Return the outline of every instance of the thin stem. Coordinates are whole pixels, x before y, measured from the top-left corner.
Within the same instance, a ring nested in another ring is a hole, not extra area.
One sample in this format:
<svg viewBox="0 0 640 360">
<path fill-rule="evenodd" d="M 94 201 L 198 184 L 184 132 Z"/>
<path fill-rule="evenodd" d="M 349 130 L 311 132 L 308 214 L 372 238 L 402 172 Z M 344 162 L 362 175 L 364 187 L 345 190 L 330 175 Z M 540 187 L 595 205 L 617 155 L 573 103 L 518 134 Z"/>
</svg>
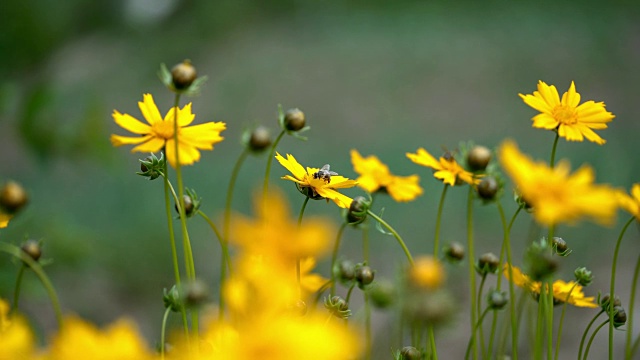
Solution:
<svg viewBox="0 0 640 360">
<path fill-rule="evenodd" d="M 583 360 L 586 360 L 588 357 L 589 351 L 593 341 L 598 331 L 605 325 L 609 322 L 609 319 L 607 319 L 596 328 L 593 333 L 589 340 L 589 341 L 585 350 L 585 354 L 584 355 Z"/>
<path fill-rule="evenodd" d="M 606 311 L 602 310 L 596 314 L 589 323 L 585 329 L 582 336 L 579 347 L 579 351 L 577 360 L 581 360 L 582 359 L 583 347 L 587 336 L 590 329 L 600 315 Z"/>
<path fill-rule="evenodd" d="M 235 164 L 231 174 L 230 181 L 228 186 L 224 212 L 223 235 L 222 239 L 225 244 L 228 244 L 229 238 L 229 233 L 231 214 L 231 208 L 234 190 L 238 174 L 241 167 L 247 157 L 249 153 L 249 149 L 245 149 L 241 154 Z M 225 260 L 228 261 L 228 258 Z"/>
<path fill-rule="evenodd" d="M 640 336 L 638 336 L 634 342 L 633 345 L 631 349 L 631 354 L 634 355 L 640 345 Z"/>
<path fill-rule="evenodd" d="M 557 360 L 558 358 L 559 351 L 561 340 L 562 335 L 563 323 L 565 315 L 569 300 L 573 291 L 578 283 L 574 283 L 566 297 L 566 298 L 563 304 L 560 320 L 559 322 L 557 338 L 556 343 L 555 354 L 554 359 Z"/>
<path fill-rule="evenodd" d="M 554 301 L 553 286 L 553 282 L 548 279 L 547 284 L 548 288 L 546 306 L 545 310 L 546 312 L 547 343 L 547 358 L 551 360 L 553 355 L 553 315 L 554 317 L 553 308 Z M 550 225 L 548 231 L 548 238 L 549 246 L 552 246 L 553 242 L 553 238 L 555 229 L 555 225 Z"/>
<path fill-rule="evenodd" d="M 13 256 L 14 257 L 19 259 L 26 263 L 26 265 L 32 269 L 44 287 L 51 301 L 59 327 L 63 327 L 63 320 L 62 313 L 57 295 L 53 286 L 40 264 L 34 260 L 17 246 L 1 242 L 0 243 L 0 250 Z"/>
<path fill-rule="evenodd" d="M 385 221 L 370 210 L 367 210 L 367 214 L 373 218 L 389 231 L 391 232 L 396 239 L 403 250 L 411 266 L 413 266 L 414 262 L 410 252 L 402 239 L 398 233 Z"/>
<path fill-rule="evenodd" d="M 276 139 L 271 147 L 267 160 L 267 163 L 263 185 L 263 198 L 267 198 L 266 197 L 268 191 L 269 177 L 271 168 L 271 164 L 278 144 L 285 133 L 285 130 L 282 130 Z"/>
<path fill-rule="evenodd" d="M 440 236 L 441 220 L 443 211 L 443 207 L 446 195 L 449 185 L 445 183 L 441 194 L 440 201 L 438 207 L 435 230 L 434 239 L 434 247 L 433 256 L 437 258 L 438 256 L 438 251 Z"/>
<path fill-rule="evenodd" d="M 431 324 L 428 328 L 429 344 L 429 346 L 431 350 L 431 359 L 436 360 L 438 359 L 437 350 L 435 339 L 435 335 L 434 330 L 432 325 Z"/>
<path fill-rule="evenodd" d="M 331 284 L 330 295 L 333 297 L 335 294 L 335 287 L 336 289 L 335 282 L 336 282 L 335 275 L 336 275 L 334 269 L 336 265 L 337 258 L 340 245 L 341 239 L 343 232 L 346 227 L 347 223 L 345 221 L 340 227 L 337 234 L 332 254 L 331 266 L 330 270 L 331 278 Z"/>
<path fill-rule="evenodd" d="M 296 277 L 298 285 L 300 296 L 302 299 L 302 294 L 301 273 L 301 259 L 297 257 L 296 262 Z M 300 229 L 304 213 L 305 210 L 310 198 L 307 196 L 304 201 L 299 214 L 297 223 L 298 229 Z"/>
<path fill-rule="evenodd" d="M 347 295 L 345 299 L 346 303 L 349 304 L 351 295 L 353 290 L 355 286 L 355 281 L 350 287 L 347 293 Z"/>
<path fill-rule="evenodd" d="M 228 244 L 220 234 L 217 228 L 213 222 L 205 213 L 198 209 L 198 214 L 207 222 L 217 236 L 222 252 L 222 256 L 220 270 L 220 289 L 226 278 L 226 270 L 228 265 L 230 272 L 231 270 L 231 263 L 229 254 L 228 249 Z M 225 304 L 223 295 L 221 290 L 219 297 L 218 318 L 220 320 L 224 317 Z"/>
<path fill-rule="evenodd" d="M 552 148 L 552 150 L 550 160 L 550 167 L 553 168 L 555 164 L 556 151 L 559 138 L 559 134 L 556 130 L 556 134 Z"/>
<path fill-rule="evenodd" d="M 616 243 L 612 265 L 610 285 L 610 300 L 607 309 L 609 316 L 609 353 L 609 360 L 613 360 L 613 339 L 614 323 L 613 319 L 614 315 L 613 309 L 613 305 L 615 297 L 615 280 L 619 251 L 622 239 L 626 231 L 631 224 L 635 220 L 635 216 L 631 216 L 629 220 L 625 224 L 620 233 Z"/>
<path fill-rule="evenodd" d="M 477 313 L 480 314 L 481 312 L 482 295 L 485 282 L 487 277 L 486 273 L 482 275 L 481 280 L 478 291 L 477 300 Z M 484 334 L 482 324 L 478 325 L 477 330 L 479 333 L 479 339 L 481 347 L 480 354 L 482 354 L 483 358 L 487 358 L 486 351 L 484 340 Z"/>
<path fill-rule="evenodd" d="M 534 359 L 538 360 L 542 359 L 543 344 L 544 320 L 546 319 L 545 315 L 545 311 L 547 299 L 546 293 L 547 289 L 547 283 L 543 282 L 541 285 L 540 292 L 538 300 L 538 312 L 536 324 L 536 332 L 534 346 Z"/>
<path fill-rule="evenodd" d="M 176 245 L 173 224 L 173 219 L 171 215 L 171 210 L 170 191 L 174 193 L 174 197 L 176 197 L 175 193 L 169 181 L 167 171 L 168 169 L 167 162 L 165 162 L 164 167 L 164 189 L 165 207 L 167 218 L 168 227 L 170 243 L 172 252 L 172 261 L 174 269 L 174 273 L 177 287 L 181 287 L 181 279 Z"/>
<path fill-rule="evenodd" d="M 469 357 L 471 350 L 472 346 L 475 342 L 475 339 L 474 339 L 476 331 L 473 331 L 473 332 L 469 341 L 465 355 L 465 360 L 467 360 Z M 475 324 L 474 325 L 474 329 L 480 326 L 483 322 L 484 318 L 490 309 L 490 307 L 487 307 L 482 313 L 477 323 Z"/>
<path fill-rule="evenodd" d="M 12 312 L 14 312 L 18 310 L 19 302 L 18 303 L 20 291 L 22 281 L 26 266 L 23 262 L 21 266 L 17 276 L 16 283 L 14 291 L 14 295 L 13 302 Z"/>
<path fill-rule="evenodd" d="M 476 337 L 476 325 L 478 315 L 476 312 L 476 285 L 474 261 L 475 261 L 473 235 L 473 187 L 469 186 L 467 205 L 467 241 L 468 257 L 470 300 L 471 298 L 470 311 L 471 335 L 473 354 L 473 359 L 477 359 L 478 355 L 478 351 Z"/>
<path fill-rule="evenodd" d="M 637 286 L 638 278 L 640 274 L 640 255 L 636 262 L 632 284 L 630 298 L 630 304 L 628 314 L 628 322 L 627 330 L 625 348 L 625 359 L 630 360 L 633 354 L 631 347 L 633 329 L 632 328 L 633 322 L 634 308 Z"/>
<path fill-rule="evenodd" d="M 372 347 L 371 324 L 371 308 L 367 292 L 363 291 L 364 302 L 365 320 L 365 359 L 370 360 L 372 353 Z M 363 241 L 363 257 L 364 263 L 368 265 L 370 263 L 369 254 L 369 234 L 368 227 L 364 226 L 362 231 Z"/>
<path fill-rule="evenodd" d="M 164 313 L 161 328 L 160 350 L 161 354 L 161 359 L 164 360 L 165 358 L 165 335 L 166 325 L 169 314 L 171 311 L 171 307 L 167 307 Z"/>
<path fill-rule="evenodd" d="M 319 301 L 319 300 L 323 293 L 333 282 L 334 281 L 330 280 L 326 282 L 317 290 L 316 298 L 315 296 L 314 303 L 314 309 Z"/>
</svg>

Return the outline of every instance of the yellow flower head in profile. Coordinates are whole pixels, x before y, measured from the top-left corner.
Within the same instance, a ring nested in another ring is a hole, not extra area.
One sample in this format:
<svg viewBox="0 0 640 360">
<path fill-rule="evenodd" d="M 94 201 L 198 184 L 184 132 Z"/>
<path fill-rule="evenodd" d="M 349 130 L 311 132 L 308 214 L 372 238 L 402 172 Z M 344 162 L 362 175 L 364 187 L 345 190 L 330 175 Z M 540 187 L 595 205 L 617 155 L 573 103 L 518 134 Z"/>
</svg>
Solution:
<svg viewBox="0 0 640 360">
<path fill-rule="evenodd" d="M 174 133 L 174 121 L 177 111 L 179 157 L 181 165 L 190 165 L 200 160 L 200 150 L 213 150 L 213 145 L 223 140 L 219 133 L 227 128 L 224 122 L 212 122 L 190 126 L 196 116 L 191 111 L 191 102 L 181 109 L 175 107 L 170 109 L 163 119 L 151 94 L 144 94 L 142 102 L 138 102 L 140 110 L 147 124 L 140 121 L 128 114 L 122 114 L 115 109 L 113 113 L 114 121 L 123 128 L 139 136 L 130 137 L 115 135 L 111 135 L 111 141 L 114 146 L 119 146 L 129 144 L 140 144 L 133 148 L 131 152 L 156 152 L 164 149 L 168 161 L 174 168 L 176 164 Z"/>
<path fill-rule="evenodd" d="M 607 125 L 615 116 L 606 110 L 604 102 L 595 102 L 591 100 L 579 105 L 581 97 L 576 91 L 573 80 L 568 91 L 560 99 L 558 91 L 554 85 L 549 86 L 544 81 L 539 81 L 537 88 L 532 94 L 518 94 L 526 104 L 541 112 L 532 118 L 533 127 L 551 130 L 557 129 L 558 135 L 569 141 L 583 141 L 584 138 L 601 145 L 607 142 L 592 130 L 607 129 Z"/>
<path fill-rule="evenodd" d="M 357 180 L 359 187 L 370 193 L 373 193 L 380 190 L 385 191 L 396 201 L 401 202 L 411 201 L 423 193 L 423 189 L 419 186 L 419 177 L 415 175 L 404 177 L 393 175 L 389 170 L 388 166 L 383 163 L 375 156 L 362 157 L 360 153 L 355 149 L 351 151 L 351 159 L 356 173 L 360 174 Z"/>
<path fill-rule="evenodd" d="M 461 166 L 457 162 L 451 153 L 447 152 L 437 160 L 428 152 L 423 148 L 419 148 L 416 153 L 406 153 L 407 157 L 416 164 L 431 168 L 434 170 L 434 177 L 442 181 L 446 184 L 453 186 L 463 182 L 476 185 L 481 181 L 475 178 L 472 173 L 467 171 Z"/>
<path fill-rule="evenodd" d="M 9 312 L 10 308 L 8 303 L 4 300 L 0 298 L 0 359 L 31 359 L 34 352 L 34 346 L 35 340 L 33 335 L 25 320 L 19 316 L 9 316 Z"/>
<path fill-rule="evenodd" d="M 594 297 L 586 297 L 583 291 L 583 287 L 574 281 L 566 282 L 562 280 L 556 280 L 552 285 L 554 299 L 554 303 L 560 304 L 566 302 L 575 306 L 579 307 L 598 308 Z M 510 266 L 513 277 L 512 283 L 529 291 L 537 298 L 539 297 L 542 286 L 540 282 L 534 282 L 517 267 L 506 265 L 503 271 L 505 277 L 509 280 L 509 268 Z"/>
<path fill-rule="evenodd" d="M 100 330 L 94 326 L 77 317 L 66 317 L 64 326 L 54 338 L 50 346 L 48 360 L 105 360 L 110 359 L 133 360 L 150 360 L 154 358 L 152 353 L 148 348 L 133 323 L 127 320 L 120 320 L 112 324 L 104 330 Z"/>
<path fill-rule="evenodd" d="M 420 288 L 431 289 L 437 289 L 442 285 L 445 279 L 445 272 L 443 266 L 438 260 L 431 256 L 421 256 L 416 258 L 414 264 L 409 269 L 409 279 L 412 284 Z"/>
<path fill-rule="evenodd" d="M 560 162 L 552 169 L 543 162 L 536 162 L 521 152 L 513 141 L 507 140 L 501 146 L 499 150 L 500 161 L 504 169 L 514 182 L 518 192 L 527 203 L 532 206 L 535 219 L 540 223 L 549 226 L 563 222 L 574 223 L 582 217 L 588 217 L 601 224 L 611 224 L 615 218 L 618 205 L 619 191 L 605 185 L 594 184 L 594 174 L 592 168 L 588 166 L 583 166 L 571 174 L 568 162 L 564 161 Z"/>
<path fill-rule="evenodd" d="M 640 183 L 637 183 L 632 186 L 631 191 L 631 196 L 628 195 L 620 191 L 618 198 L 620 207 L 627 211 L 634 216 L 635 216 L 638 221 L 640 221 Z"/>
<path fill-rule="evenodd" d="M 323 169 L 307 167 L 306 170 L 292 155 L 288 154 L 286 159 L 277 153 L 276 158 L 283 167 L 290 171 L 293 176 L 287 175 L 281 178 L 295 182 L 302 191 L 309 191 L 308 196 L 312 198 L 323 198 L 334 201 L 340 208 L 348 208 L 353 200 L 347 196 L 342 194 L 334 189 L 350 188 L 356 186 L 357 182 L 342 176 L 329 173 L 329 169 Z"/>
</svg>

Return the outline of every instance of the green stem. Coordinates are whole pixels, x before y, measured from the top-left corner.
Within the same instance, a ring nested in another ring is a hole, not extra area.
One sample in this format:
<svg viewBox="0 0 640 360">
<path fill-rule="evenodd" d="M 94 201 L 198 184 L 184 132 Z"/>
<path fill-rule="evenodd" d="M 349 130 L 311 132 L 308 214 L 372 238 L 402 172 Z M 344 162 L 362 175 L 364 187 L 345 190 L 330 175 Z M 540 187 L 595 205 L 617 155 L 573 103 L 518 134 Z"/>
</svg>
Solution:
<svg viewBox="0 0 640 360">
<path fill-rule="evenodd" d="M 609 353 L 609 360 L 613 360 L 613 341 L 614 323 L 613 319 L 614 315 L 613 309 L 613 305 L 615 297 L 615 280 L 619 251 L 622 239 L 626 231 L 631 224 L 635 220 L 635 216 L 631 216 L 629 220 L 625 224 L 620 233 L 616 243 L 612 265 L 610 285 L 610 299 L 607 311 L 609 315 L 609 332 L 608 336 L 609 344 L 608 355 Z"/>
<path fill-rule="evenodd" d="M 609 322 L 609 319 L 607 319 L 595 329 L 591 337 L 590 338 L 586 348 L 583 360 L 586 360 L 588 357 L 589 351 L 593 341 L 598 331 L 605 325 Z"/>
<path fill-rule="evenodd" d="M 634 342 L 633 345 L 631 349 L 631 354 L 634 355 L 640 345 L 640 336 L 638 336 Z"/>
<path fill-rule="evenodd" d="M 296 275 L 300 296 L 300 298 L 302 298 L 302 294 L 301 273 L 301 259 L 297 257 L 296 262 Z M 310 198 L 307 196 L 304 201 L 300 211 L 299 214 L 297 223 L 298 229 L 300 229 L 304 213 L 305 210 Z"/>
<path fill-rule="evenodd" d="M 440 200 L 438 207 L 435 230 L 434 239 L 434 249 L 433 256 L 437 258 L 438 256 L 438 251 L 440 235 L 441 224 L 441 220 L 443 211 L 443 207 L 447 191 L 449 187 L 445 182 L 441 195 Z"/>
<path fill-rule="evenodd" d="M 480 314 L 481 312 L 481 308 L 483 288 L 486 280 L 486 274 L 482 274 L 481 281 L 478 289 L 477 302 L 477 313 Z M 484 342 L 484 335 L 482 323 L 478 325 L 477 330 L 479 333 L 479 339 L 481 347 L 480 354 L 482 354 L 483 358 L 487 358 L 486 350 Z"/>
<path fill-rule="evenodd" d="M 365 320 L 365 359 L 370 360 L 372 355 L 372 348 L 371 325 L 371 308 L 368 295 L 366 291 L 363 291 L 364 302 Z M 369 256 L 369 236 L 368 227 L 364 226 L 362 231 L 363 239 L 363 259 L 365 264 L 369 265 L 370 261 Z"/>
<path fill-rule="evenodd" d="M 213 222 L 205 213 L 198 209 L 198 214 L 207 222 L 217 236 L 222 252 L 222 257 L 220 271 L 220 289 L 226 278 L 226 270 L 228 266 L 231 273 L 231 263 L 229 254 L 228 249 L 228 244 L 221 235 Z M 223 295 L 221 290 L 219 297 L 218 318 L 220 320 L 224 317 L 225 304 Z"/>
<path fill-rule="evenodd" d="M 435 337 L 434 330 L 432 325 L 431 324 L 428 328 L 429 344 L 429 346 L 431 350 L 431 359 L 436 360 L 438 359 L 437 350 L 435 339 Z"/>
<path fill-rule="evenodd" d="M 553 168 L 555 164 L 556 151 L 559 138 L 559 134 L 556 130 L 556 134 L 552 148 L 551 156 L 550 161 L 550 167 Z"/>
<path fill-rule="evenodd" d="M 469 357 L 471 350 L 472 346 L 475 342 L 475 335 L 476 331 L 474 330 L 468 343 L 467 349 L 465 355 L 465 360 L 467 360 Z M 484 319 L 484 318 L 490 309 L 490 307 L 487 307 L 482 313 L 477 323 L 474 324 L 474 329 L 479 327 L 482 323 Z"/>
<path fill-rule="evenodd" d="M 173 225 L 173 220 L 171 214 L 171 210 L 170 191 L 174 191 L 169 181 L 167 172 L 168 170 L 167 162 L 165 162 L 164 167 L 164 189 L 165 207 L 167 218 L 168 227 L 170 243 L 172 252 L 172 259 L 176 284 L 179 288 L 181 285 L 181 280 L 177 250 Z M 176 197 L 175 192 L 174 193 L 174 197 Z"/>
<path fill-rule="evenodd" d="M 333 282 L 334 281 L 330 280 L 326 282 L 318 289 L 314 302 L 314 308 L 316 307 L 324 291 L 326 291 L 326 289 L 330 287 Z"/>
<path fill-rule="evenodd" d="M 266 197 L 268 190 L 269 179 L 272 161 L 278 144 L 285 133 L 285 130 L 282 130 L 276 139 L 271 147 L 267 160 L 267 163 L 263 185 L 263 199 L 266 199 Z"/>
<path fill-rule="evenodd" d="M 583 349 L 584 343 L 590 329 L 600 315 L 606 311 L 602 310 L 596 314 L 589 323 L 585 329 L 582 336 L 579 347 L 579 351 L 577 360 L 581 360 L 582 358 Z"/>
<path fill-rule="evenodd" d="M 230 180 L 227 191 L 224 214 L 223 235 L 222 239 L 225 244 L 228 244 L 229 240 L 229 232 L 231 216 L 231 208 L 234 190 L 238 174 L 241 167 L 250 151 L 246 148 L 241 154 L 235 164 L 231 174 Z M 228 261 L 228 258 L 225 260 Z"/>
<path fill-rule="evenodd" d="M 398 233 L 385 221 L 370 210 L 367 210 L 367 214 L 373 218 L 389 231 L 391 232 L 396 239 L 403 250 L 411 266 L 413 266 L 414 262 L 410 252 L 402 239 Z"/>
<path fill-rule="evenodd" d="M 547 356 L 548 360 L 551 360 L 553 356 L 553 312 L 554 302 L 553 285 L 553 281 L 547 279 L 547 298 L 545 312 L 546 317 L 547 339 Z M 549 227 L 548 232 L 548 238 L 549 246 L 552 247 L 555 228 L 555 224 Z"/>
<path fill-rule="evenodd" d="M 19 297 L 22 280 L 25 270 L 26 266 L 23 262 L 21 266 L 17 276 L 14 292 L 13 306 L 11 311 L 15 313 L 18 309 L 19 303 Z"/>
<path fill-rule="evenodd" d="M 171 311 L 171 307 L 167 307 L 164 313 L 161 328 L 161 337 L 160 341 L 161 341 L 160 345 L 161 359 L 164 360 L 165 358 L 165 335 L 166 325 L 169 314 Z"/>
<path fill-rule="evenodd" d="M 478 351 L 476 337 L 476 325 L 478 315 L 476 312 L 476 284 L 474 260 L 475 262 L 473 235 L 473 187 L 469 186 L 467 205 L 467 241 L 468 257 L 470 300 L 471 298 L 470 311 L 471 335 L 473 354 L 473 359 L 477 359 L 478 355 Z"/>
<path fill-rule="evenodd" d="M 536 333 L 534 345 L 534 359 L 538 360 L 542 359 L 544 328 L 543 324 L 544 324 L 546 318 L 545 313 L 547 298 L 546 294 L 547 290 L 547 283 L 543 282 L 541 285 L 540 292 L 538 300 L 538 312 L 536 324 Z"/>
<path fill-rule="evenodd" d="M 59 327 L 63 327 L 63 320 L 62 313 L 57 295 L 53 286 L 40 264 L 35 261 L 27 254 L 18 247 L 6 243 L 0 242 L 0 250 L 14 257 L 23 261 L 26 265 L 32 269 L 44 287 L 51 301 Z"/>
<path fill-rule="evenodd" d="M 628 314 L 628 323 L 627 330 L 625 348 L 625 360 L 631 360 L 633 353 L 631 350 L 632 335 L 633 331 L 632 327 L 633 323 L 634 308 L 637 286 L 638 278 L 640 274 L 640 255 L 636 262 L 632 284 L 630 298 L 630 304 Z"/>
<path fill-rule="evenodd" d="M 558 358 L 559 351 L 561 340 L 562 335 L 563 323 L 566 311 L 567 305 L 568 307 L 568 302 L 574 289 L 578 284 L 574 283 L 565 299 L 562 309 L 560 320 L 559 322 L 557 338 L 556 343 L 555 354 L 554 359 L 557 360 Z"/>
<path fill-rule="evenodd" d="M 335 276 L 336 275 L 334 269 L 336 265 L 337 258 L 340 245 L 341 239 L 343 232 L 346 227 L 347 223 L 345 221 L 340 227 L 337 234 L 332 254 L 331 266 L 330 270 L 331 278 L 331 284 L 330 295 L 333 297 L 335 294 L 335 290 L 336 286 L 335 285 L 336 281 Z"/>
</svg>

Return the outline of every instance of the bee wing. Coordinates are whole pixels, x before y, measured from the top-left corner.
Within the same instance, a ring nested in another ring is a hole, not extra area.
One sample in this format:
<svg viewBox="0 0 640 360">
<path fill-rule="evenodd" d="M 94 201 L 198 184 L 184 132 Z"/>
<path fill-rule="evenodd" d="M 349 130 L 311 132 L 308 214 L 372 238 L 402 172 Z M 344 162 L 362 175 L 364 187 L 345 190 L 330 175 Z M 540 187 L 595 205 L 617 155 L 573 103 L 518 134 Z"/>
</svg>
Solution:
<svg viewBox="0 0 640 360">
<path fill-rule="evenodd" d="M 328 164 L 326 164 L 322 166 L 321 170 L 328 171 L 330 170 L 330 165 Z"/>
<path fill-rule="evenodd" d="M 328 173 L 332 176 L 334 176 L 339 175 L 339 174 L 333 171 L 328 171 Z"/>
</svg>

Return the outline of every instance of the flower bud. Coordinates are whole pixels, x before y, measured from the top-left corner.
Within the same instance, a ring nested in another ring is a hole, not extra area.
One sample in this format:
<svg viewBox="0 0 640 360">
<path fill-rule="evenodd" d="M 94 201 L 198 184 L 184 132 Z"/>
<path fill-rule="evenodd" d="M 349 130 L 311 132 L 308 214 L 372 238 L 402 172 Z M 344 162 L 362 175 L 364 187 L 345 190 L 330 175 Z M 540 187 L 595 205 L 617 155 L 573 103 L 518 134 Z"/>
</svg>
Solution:
<svg viewBox="0 0 640 360">
<path fill-rule="evenodd" d="M 627 316 L 625 311 L 623 307 L 619 306 L 615 306 L 613 309 L 614 313 L 613 319 L 614 327 L 617 328 L 625 324 L 627 320 Z"/>
<path fill-rule="evenodd" d="M 444 252 L 445 258 L 452 263 L 457 263 L 463 260 L 465 255 L 465 251 L 464 246 L 457 242 L 452 242 L 445 248 Z"/>
<path fill-rule="evenodd" d="M 581 268 L 577 268 L 574 272 L 574 275 L 578 284 L 582 285 L 583 286 L 587 286 L 591 284 L 594 278 L 591 271 L 584 267 L 579 267 Z"/>
<path fill-rule="evenodd" d="M 290 109 L 285 112 L 284 117 L 284 125 L 287 131 L 298 131 L 304 128 L 306 123 L 304 114 L 300 109 L 294 108 L 295 109 Z"/>
<path fill-rule="evenodd" d="M 201 204 L 201 200 L 193 189 L 185 188 L 186 194 L 183 195 L 184 206 L 186 208 L 184 209 L 186 217 L 188 218 L 192 216 L 198 212 Z M 179 203 L 175 203 L 175 210 L 180 214 L 179 207 Z"/>
<path fill-rule="evenodd" d="M 40 258 L 42 254 L 41 249 L 41 245 L 39 241 L 33 240 L 30 239 L 23 243 L 21 247 L 22 251 L 29 255 L 33 260 L 37 262 Z"/>
<path fill-rule="evenodd" d="M 610 300 L 610 294 L 606 294 L 600 298 L 599 303 L 602 309 L 605 311 L 608 309 Z M 620 297 L 615 296 L 613 301 L 613 305 L 614 309 L 617 306 L 621 306 L 621 302 L 619 298 Z"/>
<path fill-rule="evenodd" d="M 267 128 L 262 126 L 258 126 L 251 132 L 248 144 L 250 149 L 254 152 L 260 152 L 270 147 L 271 143 L 271 137 L 270 132 Z"/>
<path fill-rule="evenodd" d="M 355 277 L 359 288 L 362 289 L 367 285 L 371 284 L 373 282 L 374 278 L 374 272 L 370 267 L 365 265 L 366 266 L 362 266 L 356 267 L 355 272 Z"/>
<path fill-rule="evenodd" d="M 325 297 L 324 301 L 324 305 L 327 310 L 333 315 L 339 318 L 347 320 L 351 315 L 351 311 L 347 302 L 339 296 L 334 296 L 332 297 Z"/>
<path fill-rule="evenodd" d="M 376 281 L 369 291 L 369 295 L 373 305 L 379 309 L 383 309 L 387 308 L 393 304 L 396 300 L 397 296 L 397 292 L 394 284 L 387 280 L 383 280 L 379 281 Z"/>
<path fill-rule="evenodd" d="M 197 76 L 197 72 L 194 66 L 191 64 L 190 60 L 184 60 L 183 62 L 176 65 L 172 68 L 171 72 L 172 82 L 174 86 L 177 90 L 182 90 L 186 89 L 196 80 Z"/>
<path fill-rule="evenodd" d="M 190 216 L 193 212 L 194 206 L 193 201 L 190 196 L 186 195 L 183 195 L 185 210 L 185 215 Z M 175 205 L 175 210 L 179 213 L 180 213 L 179 209 L 179 205 L 177 202 Z"/>
<path fill-rule="evenodd" d="M 475 146 L 468 152 L 467 159 L 467 163 L 472 171 L 484 171 L 489 163 L 491 159 L 491 151 L 487 147 L 481 146 Z"/>
<path fill-rule="evenodd" d="M 8 181 L 0 190 L 0 206 L 3 210 L 9 214 L 14 214 L 27 204 L 28 200 L 28 197 L 26 192 L 21 185 L 16 182 L 12 181 Z"/>
<path fill-rule="evenodd" d="M 409 293 L 404 302 L 403 313 L 406 318 L 412 322 L 418 322 L 427 325 L 438 325 L 452 319 L 452 316 L 456 310 L 455 300 L 449 292 L 444 290 L 438 290 L 438 291 L 426 293 L 423 292 Z"/>
<path fill-rule="evenodd" d="M 439 261 L 431 256 L 420 256 L 415 259 L 414 265 L 409 268 L 409 278 L 410 284 L 420 288 L 431 290 L 439 288 L 443 284 L 445 277 L 444 269 Z"/>
<path fill-rule="evenodd" d="M 371 204 L 365 197 L 361 196 L 356 196 L 353 200 L 350 205 L 347 214 L 347 222 L 352 225 L 356 225 L 362 223 L 366 219 L 366 215 L 369 208 Z"/>
<path fill-rule="evenodd" d="M 349 260 L 343 260 L 338 264 L 334 270 L 334 273 L 339 280 L 344 284 L 348 283 L 354 280 L 355 276 L 355 264 Z"/>
<path fill-rule="evenodd" d="M 208 301 L 209 293 L 208 289 L 204 282 L 196 280 L 189 283 L 185 286 L 184 293 L 184 303 L 187 308 L 199 307 Z"/>
<path fill-rule="evenodd" d="M 494 273 L 494 274 L 498 271 L 500 264 L 499 258 L 491 252 L 481 255 L 476 264 L 476 270 L 480 276 L 484 276 L 490 273 Z"/>
<path fill-rule="evenodd" d="M 553 247 L 555 253 L 561 256 L 568 256 L 571 252 L 571 251 L 568 247 L 566 241 L 559 237 L 553 237 L 552 242 L 552 249 Z"/>
<path fill-rule="evenodd" d="M 400 352 L 400 360 L 420 360 L 422 357 L 421 353 L 419 350 L 412 346 L 404 346 Z"/>
<path fill-rule="evenodd" d="M 151 153 L 152 154 L 143 160 L 139 160 L 141 172 L 135 173 L 141 176 L 146 177 L 150 180 L 153 180 L 159 177 L 163 174 L 165 163 L 164 154 L 161 153 L 160 158 L 156 158 L 155 154 Z"/>
<path fill-rule="evenodd" d="M 506 292 L 501 291 L 497 290 L 493 290 L 489 292 L 487 299 L 490 308 L 494 310 L 499 310 L 503 308 L 508 302 L 508 298 Z"/>
<path fill-rule="evenodd" d="M 477 187 L 478 194 L 482 199 L 486 200 L 490 200 L 494 199 L 500 188 L 497 180 L 492 176 L 485 176 L 480 182 Z"/>
<path fill-rule="evenodd" d="M 180 312 L 183 306 L 182 302 L 182 298 L 175 284 L 170 290 L 164 289 L 163 292 L 163 300 L 165 308 L 170 308 L 174 312 Z"/>
</svg>

